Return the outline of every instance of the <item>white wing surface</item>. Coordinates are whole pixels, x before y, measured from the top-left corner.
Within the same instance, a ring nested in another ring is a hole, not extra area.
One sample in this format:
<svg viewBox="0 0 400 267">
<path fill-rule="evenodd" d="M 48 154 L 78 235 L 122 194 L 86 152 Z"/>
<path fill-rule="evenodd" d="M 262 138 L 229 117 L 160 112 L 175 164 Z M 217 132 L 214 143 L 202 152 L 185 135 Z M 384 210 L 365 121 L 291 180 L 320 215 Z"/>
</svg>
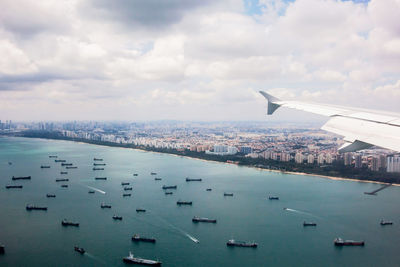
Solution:
<svg viewBox="0 0 400 267">
<path fill-rule="evenodd" d="M 346 143 L 339 150 L 339 152 L 350 152 L 368 148 L 374 145 L 396 151 L 400 151 L 400 114 L 353 108 L 342 107 L 333 105 L 281 100 L 263 91 L 259 91 L 268 101 L 268 110 L 267 114 L 270 115 L 279 107 L 286 107 L 309 112 L 330 117 L 331 118 L 321 129 L 343 136 Z"/>
</svg>

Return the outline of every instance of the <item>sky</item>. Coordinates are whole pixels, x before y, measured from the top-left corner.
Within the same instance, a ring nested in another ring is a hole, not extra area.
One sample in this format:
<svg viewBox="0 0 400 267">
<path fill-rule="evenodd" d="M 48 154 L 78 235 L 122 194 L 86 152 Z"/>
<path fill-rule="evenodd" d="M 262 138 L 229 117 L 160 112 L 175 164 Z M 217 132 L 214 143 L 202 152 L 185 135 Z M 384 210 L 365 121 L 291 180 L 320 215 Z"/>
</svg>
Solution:
<svg viewBox="0 0 400 267">
<path fill-rule="evenodd" d="M 264 90 L 283 98 L 400 112 L 400 0 L 343 1 L 335 0 L 207 0 L 200 1 L 180 0 L 39 0 L 1 0 L 0 8 L 0 119 L 25 120 L 173 120 L 226 121 L 249 120 L 289 119 L 304 115 L 284 110 L 271 118 L 266 117 L 266 101 L 257 91 Z"/>
</svg>

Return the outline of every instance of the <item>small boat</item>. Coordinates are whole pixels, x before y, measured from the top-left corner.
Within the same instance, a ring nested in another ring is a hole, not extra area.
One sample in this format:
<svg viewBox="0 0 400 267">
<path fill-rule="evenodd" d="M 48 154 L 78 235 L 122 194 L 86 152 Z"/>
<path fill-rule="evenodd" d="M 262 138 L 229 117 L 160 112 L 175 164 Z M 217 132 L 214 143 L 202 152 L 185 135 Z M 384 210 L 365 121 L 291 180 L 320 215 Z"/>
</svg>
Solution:
<svg viewBox="0 0 400 267">
<path fill-rule="evenodd" d="M 255 248 L 259 245 L 257 243 L 253 242 L 235 241 L 237 240 L 231 239 L 227 242 L 227 246 L 245 247 L 250 247 Z"/>
<path fill-rule="evenodd" d="M 84 254 L 85 252 L 86 251 L 82 248 L 80 248 L 76 246 L 74 248 L 75 252 L 76 251 L 80 253 L 80 254 Z"/>
<path fill-rule="evenodd" d="M 177 185 L 169 186 L 163 185 L 162 189 L 166 190 L 167 189 L 177 189 Z"/>
<path fill-rule="evenodd" d="M 177 205 L 192 205 L 192 201 L 179 201 L 181 200 L 177 201 Z"/>
<path fill-rule="evenodd" d="M 233 193 L 224 193 L 224 196 L 233 196 Z"/>
<path fill-rule="evenodd" d="M 172 195 L 174 193 L 172 192 L 165 192 L 165 195 Z"/>
<path fill-rule="evenodd" d="M 49 198 L 54 198 L 57 196 L 54 194 L 46 194 L 46 197 Z"/>
<path fill-rule="evenodd" d="M 201 222 L 212 223 L 216 223 L 217 221 L 216 219 L 212 219 L 201 217 L 194 216 L 192 220 L 192 222 L 196 222 L 194 223 Z"/>
<path fill-rule="evenodd" d="M 42 207 L 28 204 L 26 207 L 26 210 L 30 211 L 33 210 L 43 210 L 47 211 L 48 208 L 46 207 Z"/>
<path fill-rule="evenodd" d="M 363 241 L 346 240 L 344 240 L 341 238 L 335 238 L 334 241 L 334 245 L 337 246 L 364 246 L 365 242 Z"/>
<path fill-rule="evenodd" d="M 122 190 L 127 191 L 132 191 L 132 187 L 124 187 L 124 189 Z"/>
<path fill-rule="evenodd" d="M 128 182 L 121 182 L 122 187 L 123 186 L 131 184 Z"/>
<path fill-rule="evenodd" d="M 21 185 L 6 185 L 6 189 L 10 189 L 23 188 L 23 186 Z"/>
<path fill-rule="evenodd" d="M 95 180 L 107 180 L 107 177 L 95 177 Z"/>
<path fill-rule="evenodd" d="M 305 222 L 304 220 L 303 225 L 304 227 L 311 226 L 317 226 L 317 224 L 313 222 Z"/>
<path fill-rule="evenodd" d="M 131 193 L 125 193 L 124 192 L 123 197 L 130 197 L 131 195 Z"/>
<path fill-rule="evenodd" d="M 88 193 L 90 194 L 94 194 L 96 192 L 93 190 L 89 190 Z"/>
<path fill-rule="evenodd" d="M 42 170 L 44 168 L 50 168 L 50 166 L 46 165 L 41 165 Z"/>
<path fill-rule="evenodd" d="M 101 203 L 101 208 L 111 208 L 111 205 L 103 203 Z"/>
<path fill-rule="evenodd" d="M 115 220 L 122 220 L 123 219 L 122 216 L 113 215 L 112 219 L 113 218 Z"/>
<path fill-rule="evenodd" d="M 140 208 L 138 208 L 137 207 L 136 212 L 146 212 L 146 209 Z"/>
<path fill-rule="evenodd" d="M 159 261 L 155 260 L 151 260 L 140 258 L 134 257 L 134 255 L 130 252 L 129 251 L 129 256 L 123 258 L 123 261 L 126 263 L 138 264 L 142 265 L 146 265 L 161 266 L 162 263 Z"/>
<path fill-rule="evenodd" d="M 269 200 L 279 200 L 279 197 L 275 196 L 269 196 Z"/>
<path fill-rule="evenodd" d="M 68 188 L 68 185 L 66 184 L 61 185 L 62 188 Z"/>
<path fill-rule="evenodd" d="M 132 241 L 140 241 L 154 243 L 156 242 L 156 239 L 154 238 L 143 237 L 138 234 L 134 234 L 132 237 Z"/>
<path fill-rule="evenodd" d="M 67 221 L 67 219 L 63 219 L 61 223 L 63 227 L 64 226 L 70 226 L 79 227 L 79 223 L 75 222 L 74 222 Z"/>
<path fill-rule="evenodd" d="M 387 225 L 393 225 L 393 223 L 394 222 L 390 221 L 381 220 L 380 223 L 380 225 L 384 226 Z"/>
</svg>

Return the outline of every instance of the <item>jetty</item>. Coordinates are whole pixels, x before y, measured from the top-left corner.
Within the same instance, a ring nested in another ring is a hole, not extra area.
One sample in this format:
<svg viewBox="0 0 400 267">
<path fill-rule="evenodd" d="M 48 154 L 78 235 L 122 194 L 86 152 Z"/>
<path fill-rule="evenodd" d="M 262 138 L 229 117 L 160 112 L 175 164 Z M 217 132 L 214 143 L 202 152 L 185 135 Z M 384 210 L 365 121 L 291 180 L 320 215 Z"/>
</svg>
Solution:
<svg viewBox="0 0 400 267">
<path fill-rule="evenodd" d="M 371 192 L 364 192 L 364 194 L 371 195 L 377 195 L 377 191 L 378 192 L 392 185 L 393 184 L 384 184 L 383 186 Z"/>
</svg>

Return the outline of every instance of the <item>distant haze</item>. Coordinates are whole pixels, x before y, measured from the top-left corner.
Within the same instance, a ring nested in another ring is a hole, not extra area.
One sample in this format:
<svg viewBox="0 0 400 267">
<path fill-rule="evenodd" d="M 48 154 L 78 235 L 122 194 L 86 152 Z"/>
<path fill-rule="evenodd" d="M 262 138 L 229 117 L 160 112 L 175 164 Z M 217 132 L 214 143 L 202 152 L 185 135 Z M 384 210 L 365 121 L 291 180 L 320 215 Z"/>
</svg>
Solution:
<svg viewBox="0 0 400 267">
<path fill-rule="evenodd" d="M 27 120 L 197 120 L 202 121 L 279 120 L 308 121 L 320 118 L 281 109 L 274 116 L 266 117 L 266 100 L 257 92 L 262 89 L 280 97 L 400 112 L 400 0 L 347 1 L 333 0 L 227 0 L 223 1 L 135 0 L 43 0 L 39 1 L 21 0 L 1 0 L 0 8 L 0 120 Z"/>
</svg>

